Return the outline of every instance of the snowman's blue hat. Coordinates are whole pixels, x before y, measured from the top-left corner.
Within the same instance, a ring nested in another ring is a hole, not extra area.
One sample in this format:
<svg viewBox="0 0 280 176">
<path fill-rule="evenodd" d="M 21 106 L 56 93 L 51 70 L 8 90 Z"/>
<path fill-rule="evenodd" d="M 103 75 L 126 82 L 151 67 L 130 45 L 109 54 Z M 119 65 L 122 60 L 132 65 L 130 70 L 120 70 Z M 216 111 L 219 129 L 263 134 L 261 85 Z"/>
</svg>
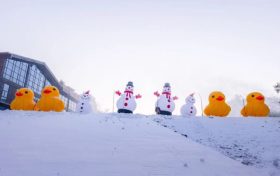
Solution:
<svg viewBox="0 0 280 176">
<path fill-rule="evenodd" d="M 171 87 L 170 84 L 171 83 L 166 83 L 165 82 L 164 87 Z"/>
<path fill-rule="evenodd" d="M 131 81 L 129 81 L 126 86 L 129 86 L 134 87 L 133 84 L 133 82 Z"/>
</svg>

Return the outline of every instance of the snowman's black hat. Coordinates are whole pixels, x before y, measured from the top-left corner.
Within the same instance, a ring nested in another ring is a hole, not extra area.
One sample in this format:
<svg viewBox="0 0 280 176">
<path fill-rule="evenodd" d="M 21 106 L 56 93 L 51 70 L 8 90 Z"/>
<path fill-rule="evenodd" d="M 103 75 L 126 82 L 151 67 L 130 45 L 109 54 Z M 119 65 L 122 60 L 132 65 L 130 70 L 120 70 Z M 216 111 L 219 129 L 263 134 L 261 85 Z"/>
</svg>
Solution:
<svg viewBox="0 0 280 176">
<path fill-rule="evenodd" d="M 134 87 L 133 84 L 133 82 L 131 81 L 129 81 L 126 86 L 129 86 Z"/>
<path fill-rule="evenodd" d="M 164 87 L 171 87 L 170 84 L 171 83 L 166 83 L 165 82 Z"/>
</svg>

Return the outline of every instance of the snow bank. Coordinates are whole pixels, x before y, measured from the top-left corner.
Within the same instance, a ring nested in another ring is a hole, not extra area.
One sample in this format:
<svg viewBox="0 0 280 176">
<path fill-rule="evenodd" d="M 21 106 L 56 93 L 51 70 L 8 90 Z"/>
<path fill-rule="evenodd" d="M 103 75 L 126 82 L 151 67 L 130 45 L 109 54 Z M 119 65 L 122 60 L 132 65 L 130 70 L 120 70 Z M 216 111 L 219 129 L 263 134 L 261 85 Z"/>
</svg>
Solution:
<svg viewBox="0 0 280 176">
<path fill-rule="evenodd" d="M 175 133 L 171 130 L 163 127 L 146 116 L 140 115 L 100 114 L 96 115 L 92 114 L 83 115 L 67 113 L 16 112 L 10 111 L 0 111 L 0 175 L 7 176 L 17 176 L 21 175 L 28 176 L 82 176 L 93 175 L 98 176 L 102 175 L 107 176 L 142 175 L 177 175 L 206 176 L 213 175 L 218 176 L 255 175 L 267 175 L 265 171 L 252 167 L 246 166 L 223 155 L 216 151 L 190 140 L 179 134 Z"/>
<path fill-rule="evenodd" d="M 158 122 L 165 127 L 169 128 L 197 142 L 215 149 L 223 154 L 244 164 L 249 165 L 266 170 L 272 175 L 280 175 L 280 118 L 239 118 L 235 117 L 221 118 L 209 118 L 203 117 L 183 118 L 179 116 L 171 119 L 155 116 L 154 120 Z"/>
</svg>

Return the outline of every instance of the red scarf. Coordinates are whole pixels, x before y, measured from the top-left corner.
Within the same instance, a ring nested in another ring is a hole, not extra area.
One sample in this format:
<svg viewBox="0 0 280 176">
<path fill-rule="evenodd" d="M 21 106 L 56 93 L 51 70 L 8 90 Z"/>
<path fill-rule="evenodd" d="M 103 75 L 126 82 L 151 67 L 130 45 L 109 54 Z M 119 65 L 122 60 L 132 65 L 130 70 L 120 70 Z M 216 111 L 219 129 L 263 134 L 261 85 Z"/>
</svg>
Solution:
<svg viewBox="0 0 280 176">
<path fill-rule="evenodd" d="M 129 98 L 127 97 L 131 98 L 133 94 L 133 92 L 131 91 L 125 90 L 124 93 L 126 93 L 126 98 Z"/>
<path fill-rule="evenodd" d="M 162 94 L 165 94 L 167 99 L 170 100 L 171 98 L 171 93 L 169 92 L 162 92 Z"/>
</svg>

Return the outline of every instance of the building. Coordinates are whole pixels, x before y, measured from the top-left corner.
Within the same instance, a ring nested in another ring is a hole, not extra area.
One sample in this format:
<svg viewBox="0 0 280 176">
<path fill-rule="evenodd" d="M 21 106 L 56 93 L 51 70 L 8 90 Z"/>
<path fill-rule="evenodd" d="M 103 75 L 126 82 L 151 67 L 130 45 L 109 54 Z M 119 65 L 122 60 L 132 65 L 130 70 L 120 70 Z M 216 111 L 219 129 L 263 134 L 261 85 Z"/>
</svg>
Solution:
<svg viewBox="0 0 280 176">
<path fill-rule="evenodd" d="M 41 91 L 45 86 L 50 85 L 56 86 L 60 90 L 61 98 L 64 102 L 66 111 L 74 111 L 76 107 L 76 104 L 78 100 L 78 96 L 71 87 L 65 85 L 63 81 L 58 81 L 45 63 L 36 60 L 13 54 L 6 52 L 0 52 L 0 109 L 5 109 L 9 108 L 9 105 L 14 98 L 16 90 L 20 88 L 25 87 L 32 89 L 34 92 L 36 102 L 40 97 Z"/>
</svg>

